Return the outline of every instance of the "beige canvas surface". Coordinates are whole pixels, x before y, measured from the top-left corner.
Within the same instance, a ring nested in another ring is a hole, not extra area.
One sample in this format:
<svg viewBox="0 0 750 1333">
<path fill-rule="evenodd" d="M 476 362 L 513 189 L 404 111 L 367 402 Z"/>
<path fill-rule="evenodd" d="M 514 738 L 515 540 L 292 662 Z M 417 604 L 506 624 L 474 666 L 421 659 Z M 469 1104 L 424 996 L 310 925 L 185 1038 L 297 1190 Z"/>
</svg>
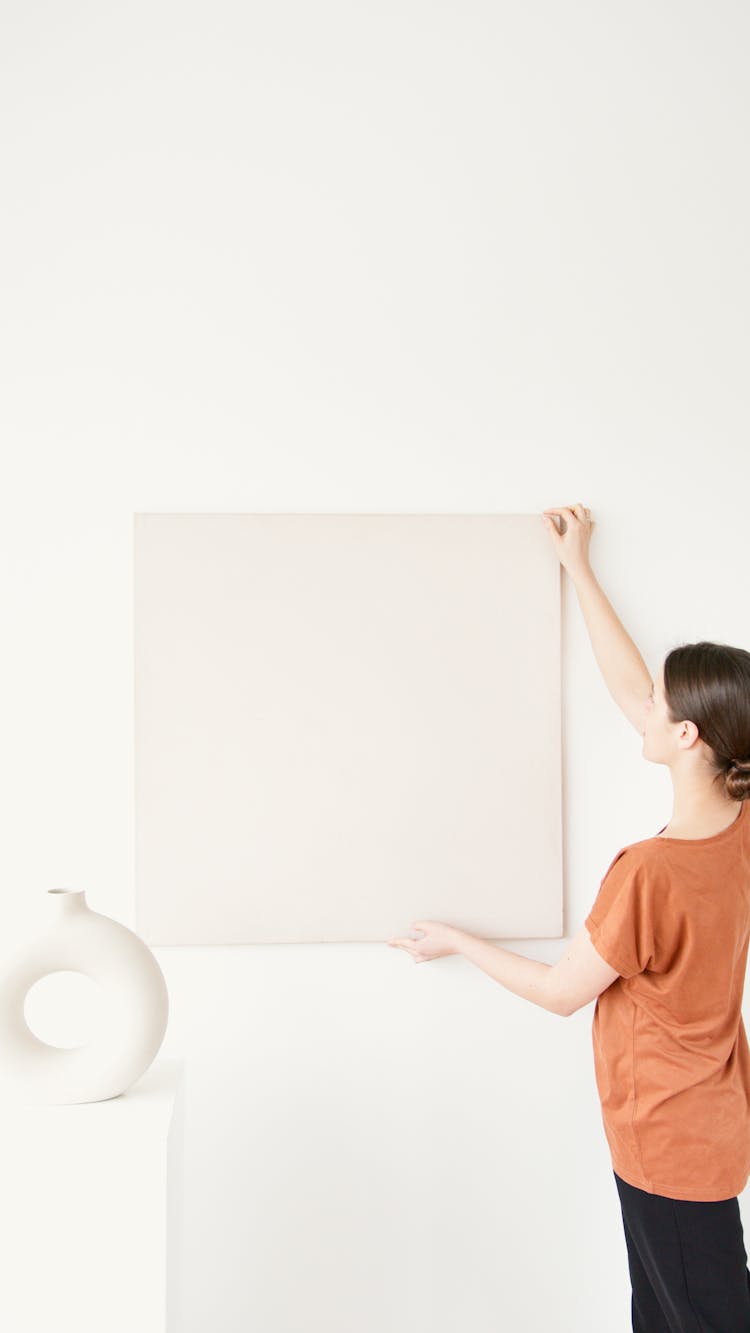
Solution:
<svg viewBox="0 0 750 1333">
<path fill-rule="evenodd" d="M 406 932 L 412 919 L 438 919 L 495 940 L 562 936 L 560 617 L 560 567 L 538 515 L 368 514 L 136 514 L 134 518 L 135 814 L 136 931 L 150 945 L 312 941 L 381 941 Z"/>
</svg>

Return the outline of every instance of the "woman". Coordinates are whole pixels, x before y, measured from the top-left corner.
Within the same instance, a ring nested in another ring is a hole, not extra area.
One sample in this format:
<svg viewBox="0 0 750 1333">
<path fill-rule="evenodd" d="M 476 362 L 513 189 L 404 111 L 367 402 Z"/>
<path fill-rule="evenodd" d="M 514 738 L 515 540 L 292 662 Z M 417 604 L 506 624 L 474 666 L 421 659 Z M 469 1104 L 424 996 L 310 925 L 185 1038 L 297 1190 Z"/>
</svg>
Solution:
<svg viewBox="0 0 750 1333">
<path fill-rule="evenodd" d="M 423 937 L 390 940 L 420 963 L 453 953 L 463 955 L 516 994 L 565 1017 L 596 998 L 592 1030 L 597 1088 L 621 1207 L 632 1288 L 631 1317 L 635 1333 L 749 1333 L 750 1283 L 738 1198 L 750 1175 L 750 1053 L 741 1010 L 750 931 L 750 817 L 745 804 L 750 794 L 750 652 L 710 641 L 678 646 L 669 653 L 654 680 L 596 580 L 589 561 L 590 511 L 579 504 L 543 510 L 543 520 L 559 559 L 574 582 L 595 654 L 610 693 L 643 738 L 643 758 L 669 766 L 673 784 L 673 817 L 658 834 L 620 849 L 611 861 L 583 929 L 556 966 L 529 960 L 442 922 L 411 922 Z"/>
</svg>

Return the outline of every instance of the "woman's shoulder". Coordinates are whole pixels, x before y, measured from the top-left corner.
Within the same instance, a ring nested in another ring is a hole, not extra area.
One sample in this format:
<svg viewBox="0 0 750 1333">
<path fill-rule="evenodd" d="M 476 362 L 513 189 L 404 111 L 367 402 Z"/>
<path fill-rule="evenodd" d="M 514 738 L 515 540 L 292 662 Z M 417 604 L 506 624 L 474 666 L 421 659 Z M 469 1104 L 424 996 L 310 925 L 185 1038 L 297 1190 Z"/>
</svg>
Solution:
<svg viewBox="0 0 750 1333">
<path fill-rule="evenodd" d="M 666 844 L 654 836 L 623 845 L 615 852 L 606 868 L 601 882 L 609 878 L 619 883 L 629 879 L 641 883 L 661 883 L 672 876 L 673 868 Z"/>
</svg>

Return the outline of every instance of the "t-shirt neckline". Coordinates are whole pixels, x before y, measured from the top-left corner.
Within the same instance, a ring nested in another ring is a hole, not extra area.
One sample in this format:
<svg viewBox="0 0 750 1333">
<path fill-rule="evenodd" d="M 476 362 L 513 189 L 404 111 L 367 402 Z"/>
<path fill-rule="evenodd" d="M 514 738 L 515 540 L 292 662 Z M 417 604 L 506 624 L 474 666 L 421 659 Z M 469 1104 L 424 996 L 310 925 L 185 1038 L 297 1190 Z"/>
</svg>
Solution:
<svg viewBox="0 0 750 1333">
<path fill-rule="evenodd" d="M 743 800 L 740 810 L 735 818 L 727 827 L 716 834 L 701 838 L 686 838 L 660 837 L 662 829 L 654 836 L 663 842 L 676 843 L 701 844 L 713 843 L 723 838 L 732 833 L 740 823 L 743 817 L 745 807 L 748 802 Z M 667 828 L 666 824 L 663 828 Z"/>
</svg>

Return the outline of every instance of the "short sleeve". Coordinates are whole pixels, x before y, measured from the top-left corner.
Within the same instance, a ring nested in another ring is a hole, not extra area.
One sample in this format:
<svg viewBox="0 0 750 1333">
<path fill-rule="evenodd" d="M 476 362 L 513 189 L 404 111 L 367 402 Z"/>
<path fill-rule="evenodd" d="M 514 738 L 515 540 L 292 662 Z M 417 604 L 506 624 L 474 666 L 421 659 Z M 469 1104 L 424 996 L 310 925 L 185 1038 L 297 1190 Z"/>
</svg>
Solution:
<svg viewBox="0 0 750 1333">
<path fill-rule="evenodd" d="M 601 882 L 598 894 L 584 923 L 589 932 L 592 943 L 607 963 L 626 979 L 641 973 L 648 968 L 655 952 L 652 884 L 648 866 L 637 850 L 627 846 L 616 854 Z"/>
</svg>

